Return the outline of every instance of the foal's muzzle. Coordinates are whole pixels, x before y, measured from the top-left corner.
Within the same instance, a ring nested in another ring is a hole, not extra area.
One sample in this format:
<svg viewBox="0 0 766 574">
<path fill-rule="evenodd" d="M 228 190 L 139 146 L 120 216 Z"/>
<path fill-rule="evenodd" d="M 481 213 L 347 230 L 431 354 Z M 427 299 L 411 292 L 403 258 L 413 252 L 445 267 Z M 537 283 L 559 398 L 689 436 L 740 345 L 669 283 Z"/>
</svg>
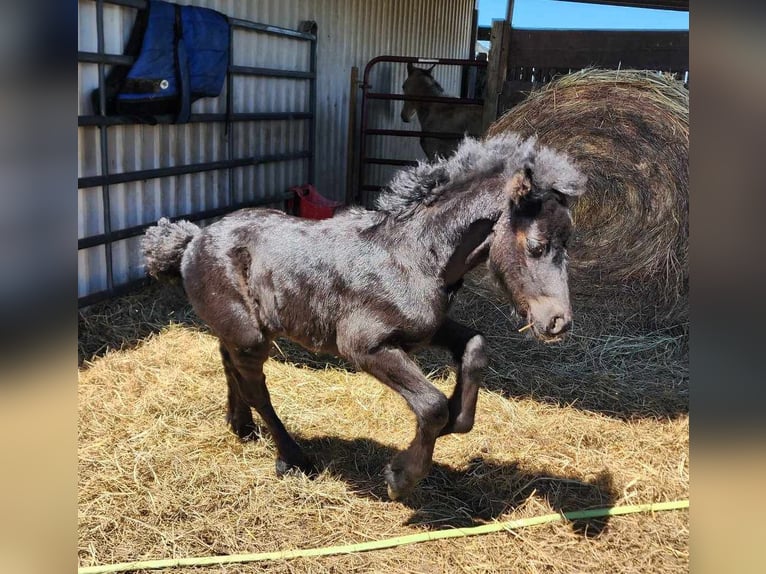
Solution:
<svg viewBox="0 0 766 574">
<path fill-rule="evenodd" d="M 571 318 L 561 315 L 557 315 L 550 320 L 544 333 L 549 336 L 558 336 L 563 334 L 569 330 L 571 326 Z"/>
<path fill-rule="evenodd" d="M 570 330 L 572 322 L 572 315 L 570 307 L 564 304 L 557 299 L 553 298 L 543 298 L 541 299 L 531 300 L 526 310 L 526 318 L 531 327 L 534 334 L 537 338 L 545 342 L 552 342 L 561 340 L 566 332 Z"/>
</svg>

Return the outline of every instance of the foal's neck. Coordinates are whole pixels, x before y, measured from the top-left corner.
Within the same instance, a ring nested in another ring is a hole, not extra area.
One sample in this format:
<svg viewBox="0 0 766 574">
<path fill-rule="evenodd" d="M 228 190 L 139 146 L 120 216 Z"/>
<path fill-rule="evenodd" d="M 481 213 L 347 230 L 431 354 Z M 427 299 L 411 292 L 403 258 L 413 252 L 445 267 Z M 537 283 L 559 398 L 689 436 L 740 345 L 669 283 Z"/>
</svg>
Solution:
<svg viewBox="0 0 766 574">
<path fill-rule="evenodd" d="M 493 229 L 502 212 L 502 203 L 503 192 L 488 181 L 486 185 L 477 185 L 472 189 L 438 200 L 410 222 L 408 233 L 419 246 L 429 268 L 443 279 L 445 288 L 449 289 L 458 284 L 466 273 L 487 259 L 492 238 Z"/>
</svg>

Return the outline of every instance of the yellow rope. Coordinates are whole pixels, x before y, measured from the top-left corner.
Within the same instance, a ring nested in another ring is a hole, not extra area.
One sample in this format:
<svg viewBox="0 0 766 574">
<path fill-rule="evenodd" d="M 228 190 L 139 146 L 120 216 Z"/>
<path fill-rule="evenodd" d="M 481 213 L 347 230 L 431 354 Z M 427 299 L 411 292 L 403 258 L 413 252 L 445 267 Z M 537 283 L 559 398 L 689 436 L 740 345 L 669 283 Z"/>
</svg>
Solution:
<svg viewBox="0 0 766 574">
<path fill-rule="evenodd" d="M 520 528 L 565 520 L 576 520 L 600 517 L 681 509 L 690 507 L 688 499 L 677 501 L 576 511 L 545 515 L 537 517 L 487 524 L 475 527 L 426 532 L 374 541 L 337 546 L 235 555 L 165 559 L 141 561 L 78 568 L 78 574 L 107 574 L 145 569 L 160 569 L 187 566 L 198 566 L 269 561 L 301 557 L 311 557 L 353 553 L 382 549 L 435 540 L 472 536 Z"/>
</svg>

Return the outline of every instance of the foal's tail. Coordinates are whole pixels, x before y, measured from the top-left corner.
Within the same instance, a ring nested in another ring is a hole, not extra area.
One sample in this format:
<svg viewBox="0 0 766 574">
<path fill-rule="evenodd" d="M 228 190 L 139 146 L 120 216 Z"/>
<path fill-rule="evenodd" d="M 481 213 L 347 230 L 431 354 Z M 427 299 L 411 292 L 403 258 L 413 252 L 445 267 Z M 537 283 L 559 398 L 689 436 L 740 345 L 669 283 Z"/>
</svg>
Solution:
<svg viewBox="0 0 766 574">
<path fill-rule="evenodd" d="M 156 278 L 162 278 L 179 277 L 182 258 L 184 252 L 189 242 L 200 232 L 200 228 L 192 223 L 182 220 L 172 224 L 168 218 L 161 218 L 156 225 L 147 229 L 141 244 L 148 274 Z"/>
</svg>

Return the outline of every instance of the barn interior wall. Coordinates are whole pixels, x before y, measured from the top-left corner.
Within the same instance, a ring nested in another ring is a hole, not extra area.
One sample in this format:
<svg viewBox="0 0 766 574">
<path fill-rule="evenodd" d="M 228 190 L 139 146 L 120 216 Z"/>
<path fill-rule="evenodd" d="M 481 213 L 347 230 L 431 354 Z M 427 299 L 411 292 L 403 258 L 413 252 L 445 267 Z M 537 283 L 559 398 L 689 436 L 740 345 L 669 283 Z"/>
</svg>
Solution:
<svg viewBox="0 0 766 574">
<path fill-rule="evenodd" d="M 194 0 L 187 3 L 213 8 L 233 17 L 297 30 L 302 21 L 313 20 L 318 24 L 315 183 L 323 196 L 342 200 L 346 193 L 349 81 L 351 66 L 362 68 L 373 57 L 383 54 L 431 57 L 468 57 L 473 0 L 442 1 L 438 0 L 274 0 L 252 1 L 222 0 Z M 109 127 L 110 173 L 147 169 L 223 159 L 227 151 L 223 124 L 141 125 Z M 229 179 L 222 170 L 110 186 L 111 223 L 114 229 L 151 222 L 164 215 L 170 216 L 227 205 Z M 233 106 L 237 112 L 274 112 L 301 109 L 308 111 L 308 82 L 270 78 L 244 77 L 234 81 Z M 309 44 L 279 37 L 235 32 L 234 65 L 308 70 Z M 305 146 L 307 121 L 279 122 L 237 122 L 234 126 L 234 157 L 299 151 Z M 235 169 L 233 196 L 238 201 L 272 196 L 290 186 L 308 182 L 307 162 L 303 160 Z M 105 52 L 121 55 L 136 16 L 134 9 L 104 4 Z M 106 257 L 104 245 L 79 251 L 79 297 L 106 288 Z M 78 189 L 79 238 L 104 232 L 102 190 L 98 188 Z M 144 272 L 136 238 L 115 243 L 112 247 L 113 276 L 116 285 L 142 277 Z M 82 126 L 79 130 L 79 178 L 102 174 L 99 129 Z M 79 1 L 79 51 L 97 52 L 95 1 Z M 79 63 L 79 115 L 93 114 L 89 96 L 98 83 L 98 65 Z M 416 138 L 389 142 L 382 139 L 371 144 L 376 154 L 423 157 Z M 400 91 L 406 69 L 384 65 L 371 78 L 377 91 Z M 399 116 L 402 102 L 382 102 L 370 115 L 375 125 L 404 128 Z M 193 103 L 192 113 L 224 113 L 226 98 L 224 92 L 217 98 L 204 98 Z M 446 70 L 438 76 L 448 93 L 457 94 L 460 85 L 457 70 Z"/>
</svg>

